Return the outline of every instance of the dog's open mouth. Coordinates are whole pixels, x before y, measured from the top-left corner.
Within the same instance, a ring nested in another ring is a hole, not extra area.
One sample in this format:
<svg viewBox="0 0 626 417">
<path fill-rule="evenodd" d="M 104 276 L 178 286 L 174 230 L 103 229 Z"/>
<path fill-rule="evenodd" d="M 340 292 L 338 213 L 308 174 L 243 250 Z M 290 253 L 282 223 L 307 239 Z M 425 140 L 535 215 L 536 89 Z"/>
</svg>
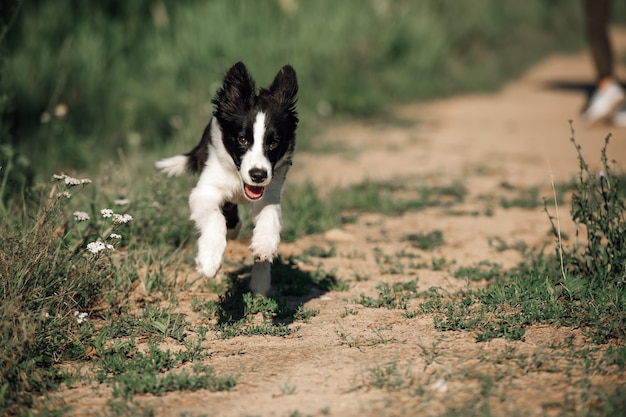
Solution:
<svg viewBox="0 0 626 417">
<path fill-rule="evenodd" d="M 248 198 L 252 200 L 256 200 L 262 197 L 264 192 L 265 187 L 259 186 L 255 186 L 249 185 L 244 183 L 244 190 L 245 194 Z"/>
</svg>

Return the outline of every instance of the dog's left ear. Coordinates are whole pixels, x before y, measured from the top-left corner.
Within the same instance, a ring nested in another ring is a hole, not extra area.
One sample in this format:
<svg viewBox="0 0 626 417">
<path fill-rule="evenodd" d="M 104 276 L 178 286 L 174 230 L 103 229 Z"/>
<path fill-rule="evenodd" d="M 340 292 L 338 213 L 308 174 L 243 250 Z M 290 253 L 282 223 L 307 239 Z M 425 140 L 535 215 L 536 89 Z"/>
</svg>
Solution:
<svg viewBox="0 0 626 417">
<path fill-rule="evenodd" d="M 290 109 L 294 108 L 298 91 L 298 85 L 295 71 L 291 65 L 285 65 L 280 69 L 271 85 L 269 89 L 270 93 L 282 104 L 286 106 Z"/>
</svg>

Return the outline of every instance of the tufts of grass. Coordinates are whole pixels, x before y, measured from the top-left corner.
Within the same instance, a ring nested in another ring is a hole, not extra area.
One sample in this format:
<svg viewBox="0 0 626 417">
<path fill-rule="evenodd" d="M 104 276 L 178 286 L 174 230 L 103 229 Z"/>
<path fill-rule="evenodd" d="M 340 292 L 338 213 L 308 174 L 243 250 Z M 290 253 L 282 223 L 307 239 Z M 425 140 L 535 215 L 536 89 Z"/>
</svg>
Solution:
<svg viewBox="0 0 626 417">
<path fill-rule="evenodd" d="M 515 207 L 525 209 L 533 209 L 539 207 L 543 204 L 543 200 L 540 197 L 540 192 L 539 187 L 531 187 L 531 188 L 522 190 L 518 190 L 517 195 L 512 198 L 501 198 L 500 203 L 501 207 L 506 209 Z"/>
<path fill-rule="evenodd" d="M 424 250 L 430 251 L 437 247 L 444 245 L 445 241 L 443 237 L 443 232 L 440 230 L 434 230 L 434 231 L 426 233 L 411 234 L 407 235 L 404 239 L 410 242 L 413 247 Z"/>
<path fill-rule="evenodd" d="M 486 260 L 483 260 L 472 266 L 466 267 L 459 267 L 454 273 L 454 277 L 471 281 L 486 280 L 495 280 L 502 275 L 502 265 Z"/>
<path fill-rule="evenodd" d="M 373 308 L 400 309 L 406 310 L 408 307 L 408 300 L 421 296 L 418 290 L 418 278 L 408 282 L 401 282 L 390 284 L 383 282 L 376 286 L 378 293 L 377 297 L 371 297 L 361 294 L 358 303 L 366 307 Z"/>
<path fill-rule="evenodd" d="M 222 338 L 229 338 L 240 336 L 266 335 L 273 336 L 287 336 L 292 334 L 295 330 L 282 323 L 278 322 L 277 318 L 278 314 L 289 314 L 279 308 L 278 304 L 274 299 L 261 297 L 254 297 L 240 286 L 238 287 L 232 285 L 225 293 L 220 295 L 219 307 L 214 315 L 218 322 L 212 328 Z"/>
<path fill-rule="evenodd" d="M 320 311 L 319 309 L 310 309 L 306 308 L 301 305 L 299 305 L 296 310 L 293 316 L 295 320 L 303 321 L 305 323 L 309 323 L 311 318 L 316 316 L 319 315 Z"/>
<path fill-rule="evenodd" d="M 422 210 L 431 207 L 449 207 L 463 202 L 467 191 L 463 185 L 457 182 L 444 186 L 421 186 L 413 187 L 409 185 L 386 182 L 367 182 L 334 190 L 323 200 L 312 184 L 296 185 L 289 185 L 285 191 L 283 198 L 284 227 L 282 232 L 283 240 L 292 241 L 304 235 L 318 233 L 354 221 L 355 214 L 364 212 L 377 213 L 384 213 L 388 215 L 399 215 L 408 211 Z M 437 232 L 430 237 L 437 240 Z"/>
<path fill-rule="evenodd" d="M 423 186 L 413 187 L 403 184 L 387 182 L 366 182 L 343 189 L 337 190 L 328 197 L 333 202 L 343 211 L 354 210 L 385 213 L 391 215 L 398 215 L 408 211 L 421 210 L 430 207 L 448 207 L 463 201 L 467 192 L 466 188 L 461 184 L 456 182 L 446 186 L 437 186 L 427 187 Z"/>
<path fill-rule="evenodd" d="M 102 353 L 102 357 L 97 364 L 100 369 L 96 375 L 96 380 L 110 385 L 113 389 L 113 396 L 128 400 L 137 395 L 143 394 L 162 395 L 168 392 L 205 390 L 214 391 L 228 391 L 236 385 L 236 378 L 232 376 L 217 376 L 210 366 L 196 364 L 192 366 L 191 372 L 185 370 L 174 372 L 174 369 L 189 361 L 191 356 L 186 352 L 173 353 L 168 350 L 162 350 L 154 343 L 150 344 L 146 353 L 139 352 L 133 342 L 115 344 Z"/>
<path fill-rule="evenodd" d="M 398 363 L 395 361 L 383 365 L 379 365 L 369 369 L 369 374 L 365 385 L 371 387 L 382 390 L 391 392 L 409 388 L 414 384 L 414 378 L 411 374 L 410 368 L 404 371 L 398 370 Z"/>
<path fill-rule="evenodd" d="M 528 244 L 522 240 L 512 243 L 508 243 L 503 239 L 499 237 L 495 236 L 496 237 L 488 237 L 488 243 L 490 247 L 492 247 L 499 252 L 502 252 L 508 250 L 514 250 L 518 251 L 522 256 L 526 255 L 529 248 Z"/>
<path fill-rule="evenodd" d="M 284 225 L 281 235 L 282 239 L 287 242 L 291 242 L 302 236 L 309 234 L 319 233 L 338 226 L 342 224 L 342 218 L 339 208 L 322 199 L 317 190 L 311 183 L 301 185 L 288 185 L 283 195 L 282 203 L 284 220 Z"/>
</svg>

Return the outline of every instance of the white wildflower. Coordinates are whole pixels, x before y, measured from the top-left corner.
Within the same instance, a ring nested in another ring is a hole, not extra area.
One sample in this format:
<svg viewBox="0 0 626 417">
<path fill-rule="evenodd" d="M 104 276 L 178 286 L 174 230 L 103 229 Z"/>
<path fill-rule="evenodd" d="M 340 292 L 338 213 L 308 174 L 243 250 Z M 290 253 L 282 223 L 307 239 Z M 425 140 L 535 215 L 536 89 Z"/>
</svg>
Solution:
<svg viewBox="0 0 626 417">
<path fill-rule="evenodd" d="M 109 237 L 112 239 L 121 239 L 122 237 L 122 236 L 116 233 L 111 233 Z"/>
<path fill-rule="evenodd" d="M 90 218 L 90 217 L 87 212 L 81 211 L 75 211 L 73 214 L 75 221 L 80 222 L 84 221 L 88 221 Z"/>
<path fill-rule="evenodd" d="M 104 210 L 103 208 L 100 212 L 104 218 L 108 218 L 113 216 L 114 214 L 113 210 L 106 208 Z"/>
<path fill-rule="evenodd" d="M 65 184 L 71 186 L 81 185 L 81 180 L 73 177 L 66 176 L 64 179 Z"/>
<path fill-rule="evenodd" d="M 68 176 L 64 174 L 60 175 L 55 174 L 53 177 L 58 180 L 64 180 L 65 184 L 71 187 L 72 186 L 76 186 L 80 185 L 89 184 L 93 181 L 87 178 L 81 179 Z"/>
<path fill-rule="evenodd" d="M 63 191 L 63 192 L 59 194 L 61 196 L 66 198 L 67 199 L 71 198 L 72 194 L 71 193 L 67 191 Z"/>
<path fill-rule="evenodd" d="M 129 214 L 122 214 L 124 215 L 118 214 L 114 214 L 113 217 L 113 223 L 116 224 L 127 223 L 133 220 L 133 217 Z"/>
<path fill-rule="evenodd" d="M 74 317 L 76 318 L 77 322 L 79 325 L 86 321 L 88 314 L 89 313 L 85 312 L 74 311 Z"/>
<path fill-rule="evenodd" d="M 106 247 L 104 243 L 100 241 L 95 241 L 97 242 L 91 242 L 87 244 L 87 248 L 91 253 L 96 254 L 106 249 Z"/>
<path fill-rule="evenodd" d="M 120 206 L 124 206 L 130 204 L 130 200 L 125 198 L 123 199 L 116 199 L 114 202 L 114 204 Z"/>
<path fill-rule="evenodd" d="M 106 244 L 106 249 L 111 250 L 115 250 L 114 246 L 110 244 Z"/>
<path fill-rule="evenodd" d="M 54 115 L 59 118 L 62 118 L 66 116 L 68 112 L 68 108 L 66 104 L 62 103 L 58 104 L 57 104 L 54 109 Z"/>
</svg>

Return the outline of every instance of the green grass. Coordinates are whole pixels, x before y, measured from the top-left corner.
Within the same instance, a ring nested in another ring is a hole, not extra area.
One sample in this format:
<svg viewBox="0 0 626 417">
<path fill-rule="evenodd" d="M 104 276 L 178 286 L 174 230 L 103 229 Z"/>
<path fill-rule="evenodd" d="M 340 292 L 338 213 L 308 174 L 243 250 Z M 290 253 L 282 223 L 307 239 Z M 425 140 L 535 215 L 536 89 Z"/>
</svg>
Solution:
<svg viewBox="0 0 626 417">
<path fill-rule="evenodd" d="M 520 190 L 516 196 L 512 198 L 502 198 L 500 201 L 501 206 L 505 209 L 515 207 L 526 209 L 531 209 L 539 207 L 543 204 L 543 202 L 539 195 L 540 193 L 539 187 L 532 187 L 526 190 Z"/>
<path fill-rule="evenodd" d="M 434 230 L 434 231 L 426 233 L 408 234 L 410 235 L 405 236 L 405 240 L 409 241 L 413 247 L 428 251 L 445 244 L 445 241 L 443 237 L 443 232 L 440 230 Z"/>
<path fill-rule="evenodd" d="M 383 282 L 376 286 L 378 293 L 377 297 L 371 297 L 361 293 L 358 303 L 370 308 L 402 309 L 406 310 L 408 307 L 408 300 L 419 297 L 420 293 L 417 289 L 418 283 L 418 279 L 407 282 L 400 282 L 390 285 Z"/>
<path fill-rule="evenodd" d="M 410 368 L 404 371 L 398 370 L 398 363 L 395 361 L 383 365 L 379 365 L 369 369 L 369 374 L 366 383 L 366 385 L 374 388 L 391 392 L 406 389 L 411 386 L 413 382 Z"/>
<path fill-rule="evenodd" d="M 162 395 L 168 392 L 177 391 L 193 391 L 198 390 L 221 391 L 232 389 L 236 384 L 236 378 L 232 376 L 217 376 L 211 367 L 197 363 L 191 366 L 191 372 L 187 369 L 173 371 L 182 365 L 188 363 L 192 363 L 202 358 L 204 351 L 189 345 L 187 350 L 174 353 L 169 350 L 161 350 L 156 343 L 150 343 L 147 353 L 138 352 L 133 339 L 128 342 L 117 342 L 108 347 L 100 346 L 96 348 L 100 359 L 95 362 L 96 372 L 95 381 L 112 386 L 113 396 L 124 398 L 128 400 L 137 395 L 143 394 Z"/>
<path fill-rule="evenodd" d="M 196 143 L 211 113 L 209 102 L 226 70 L 239 59 L 245 61 L 260 85 L 267 85 L 281 65 L 289 62 L 297 69 L 300 85 L 299 110 L 302 116 L 300 147 L 307 147 L 308 136 L 331 117 L 382 115 L 394 102 L 427 99 L 472 91 L 495 90 L 505 81 L 522 73 L 529 65 L 550 51 L 576 48 L 582 44 L 582 36 L 572 36 L 571 28 L 582 26 L 580 6 L 566 0 L 547 2 L 531 0 L 513 6 L 494 0 L 479 3 L 464 0 L 448 4 L 434 0 L 362 4 L 360 0 L 299 2 L 293 10 L 282 1 L 242 2 L 137 1 L 132 4 L 111 0 L 88 6 L 78 2 L 69 8 L 57 3 L 33 4 L 24 1 L 12 25 L 5 21 L 6 35 L 0 41 L 4 58 L 0 65 L 0 103 L 0 111 L 12 125 L 3 125 L 8 141 L 24 153 L 41 178 L 58 169 L 81 169 L 95 175 L 102 156 L 116 158 L 120 149 L 129 154 L 137 150 L 186 149 Z M 509 48 L 513 44 L 525 44 L 524 48 Z"/>
<path fill-rule="evenodd" d="M 457 182 L 442 186 L 432 186 L 414 185 L 408 183 L 375 182 L 370 181 L 331 191 L 329 195 L 323 199 L 312 184 L 306 184 L 288 185 L 284 193 L 283 208 L 285 223 L 282 234 L 284 241 L 292 241 L 304 235 L 322 232 L 329 229 L 353 222 L 356 215 L 363 212 L 376 213 L 384 213 L 390 215 L 399 215 L 408 211 L 422 210 L 431 207 L 451 207 L 464 201 L 467 191 L 463 185 Z M 434 232 L 433 239 L 437 239 L 437 232 Z"/>
<path fill-rule="evenodd" d="M 499 278 L 502 274 L 502 265 L 485 260 L 479 262 L 475 265 L 467 267 L 459 267 L 454 273 L 454 277 L 471 281 L 486 280 L 493 280 Z"/>
</svg>

